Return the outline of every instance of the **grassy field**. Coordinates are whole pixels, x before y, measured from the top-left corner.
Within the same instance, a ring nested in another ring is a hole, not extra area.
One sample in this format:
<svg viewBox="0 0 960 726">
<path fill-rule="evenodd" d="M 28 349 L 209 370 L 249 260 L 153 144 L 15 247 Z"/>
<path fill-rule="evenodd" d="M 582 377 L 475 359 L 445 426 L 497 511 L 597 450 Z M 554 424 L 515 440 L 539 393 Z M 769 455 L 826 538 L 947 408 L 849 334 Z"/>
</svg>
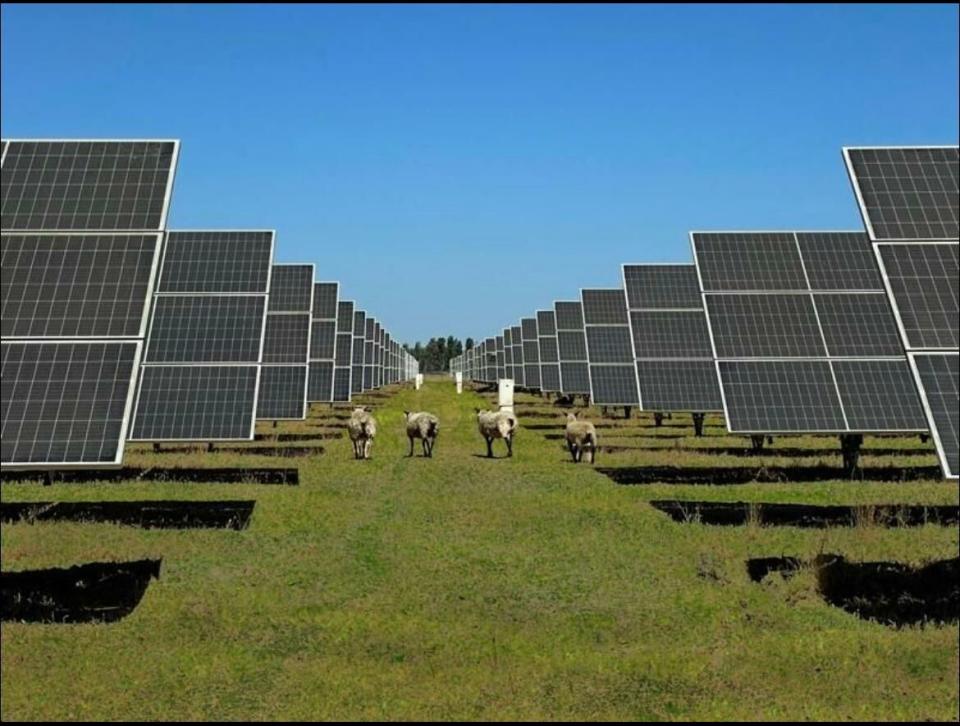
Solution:
<svg viewBox="0 0 960 726">
<path fill-rule="evenodd" d="M 958 503 L 958 486 L 935 479 L 906 483 L 828 481 L 727 486 L 618 485 L 586 464 L 573 465 L 549 429 L 520 430 L 513 459 L 488 460 L 472 414 L 486 399 L 469 390 L 458 398 L 449 380 L 432 380 L 418 393 L 404 386 L 387 398 L 374 398 L 381 429 L 371 462 L 355 462 L 347 438 L 323 440 L 323 455 L 283 459 L 222 452 L 154 452 L 132 446 L 127 459 L 132 466 L 294 466 L 300 468 L 300 486 L 135 483 L 67 485 L 4 484 L 3 500 L 164 499 L 257 499 L 248 530 L 146 531 L 102 524 L 20 524 L 2 527 L 2 568 L 16 570 L 104 560 L 163 557 L 162 572 L 131 616 L 113 625 L 2 625 L 2 719 L 630 719 L 958 719 L 958 627 L 895 629 L 859 619 L 827 604 L 816 594 L 812 574 L 751 584 L 743 566 L 747 557 L 835 552 L 856 560 L 888 559 L 916 563 L 958 555 L 960 535 L 955 527 L 825 529 L 718 527 L 675 523 L 646 503 L 656 498 L 833 503 Z M 603 440 L 647 447 L 600 456 L 600 466 L 783 466 L 840 462 L 834 439 L 796 438 L 776 442 L 802 454 L 754 457 L 699 453 L 694 448 L 744 446 L 713 424 L 703 440 L 677 425 L 655 429 L 644 418 L 623 431 L 603 431 Z M 932 466 L 932 448 L 913 439 L 868 439 L 864 466 Z M 407 458 L 401 410 L 430 409 L 442 418 L 435 459 Z M 320 432 L 330 411 L 317 406 L 310 421 L 281 424 L 277 432 Z M 520 395 L 520 409 L 547 410 L 543 400 Z M 542 426 L 562 419 L 527 416 L 523 422 Z"/>
</svg>

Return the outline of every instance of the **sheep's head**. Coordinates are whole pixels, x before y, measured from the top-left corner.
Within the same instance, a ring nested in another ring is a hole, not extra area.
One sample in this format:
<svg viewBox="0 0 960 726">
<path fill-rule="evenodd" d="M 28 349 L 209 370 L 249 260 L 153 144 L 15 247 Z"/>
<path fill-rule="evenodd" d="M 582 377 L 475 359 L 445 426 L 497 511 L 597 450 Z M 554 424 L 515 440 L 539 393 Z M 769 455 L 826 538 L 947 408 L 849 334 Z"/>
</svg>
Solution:
<svg viewBox="0 0 960 726">
<path fill-rule="evenodd" d="M 569 423 L 574 422 L 578 419 L 576 413 L 570 412 L 568 413 L 567 414 L 567 422 Z"/>
</svg>

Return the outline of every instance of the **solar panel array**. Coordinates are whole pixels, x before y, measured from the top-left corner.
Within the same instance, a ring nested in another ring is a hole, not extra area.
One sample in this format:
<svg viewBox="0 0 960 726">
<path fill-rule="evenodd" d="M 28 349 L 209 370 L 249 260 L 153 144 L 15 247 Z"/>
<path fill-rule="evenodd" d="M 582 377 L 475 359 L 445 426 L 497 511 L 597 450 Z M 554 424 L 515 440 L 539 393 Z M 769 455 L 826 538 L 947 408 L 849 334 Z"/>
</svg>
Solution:
<svg viewBox="0 0 960 726">
<path fill-rule="evenodd" d="M 896 321 L 899 338 L 909 357 L 910 369 L 946 477 L 957 478 L 960 468 L 958 373 L 960 311 L 958 307 L 958 208 L 960 204 L 958 146 L 946 147 L 902 147 L 844 148 L 844 159 Z"/>
<path fill-rule="evenodd" d="M 100 141 L 4 140 L 0 184 L 0 257 L 2 380 L 0 465 L 3 469 L 105 467 L 120 466 L 130 424 L 136 381 L 141 359 L 179 146 L 177 141 Z"/>
<path fill-rule="evenodd" d="M 191 441 L 240 440 L 253 438 L 262 363 L 274 243 L 273 231 L 170 231 L 166 235 L 160 272 L 153 301 L 153 311 L 146 343 L 130 439 L 137 441 Z"/>
<path fill-rule="evenodd" d="M 627 311 L 625 295 L 623 289 L 583 289 L 581 297 L 591 388 L 591 401 L 597 405 L 616 405 L 631 406 L 640 404 L 634 356 L 632 348 L 629 316 Z"/>
<path fill-rule="evenodd" d="M 696 233 L 690 235 L 705 302 L 729 430 L 747 433 L 796 432 L 910 432 L 927 430 L 923 413 L 868 238 L 860 232 Z M 842 264 L 837 266 L 837 253 L 842 250 Z"/>
<path fill-rule="evenodd" d="M 541 310 L 536 313 L 539 348 L 541 388 L 544 392 L 557 393 L 561 391 L 558 347 L 555 314 L 553 310 Z"/>
<path fill-rule="evenodd" d="M 272 265 L 275 235 L 269 231 L 165 231 L 180 142 L 163 140 L 2 140 L 0 147 L 0 252 L 2 256 L 0 347 L 2 351 L 2 469 L 104 468 L 121 465 L 125 441 L 201 441 L 251 439 L 256 418 L 303 418 L 308 384 L 308 360 L 337 365 L 328 385 L 313 376 L 339 400 L 349 400 L 352 385 L 353 303 L 338 304 L 333 286 L 333 314 L 319 319 L 341 325 L 329 355 L 326 331 L 312 342 L 313 265 Z M 419 366 L 387 331 L 378 327 L 377 385 L 413 377 Z M 317 304 L 326 310 L 330 300 L 321 293 Z"/>
<path fill-rule="evenodd" d="M 585 335 L 582 305 L 581 301 L 556 301 L 554 306 L 558 343 L 558 354 L 560 365 L 560 383 L 562 392 L 568 394 L 589 395 L 591 391 L 590 374 Z"/>
<path fill-rule="evenodd" d="M 349 402 L 351 398 L 351 385 L 353 354 L 353 347 L 354 303 L 350 301 L 339 301 L 338 306 L 333 395 L 333 400 L 337 402 Z"/>
<path fill-rule="evenodd" d="M 311 402 L 334 402 L 334 373 L 336 353 L 336 344 L 338 309 L 339 282 L 315 282 L 314 287 L 314 294 L 311 329 L 308 387 L 307 399 Z"/>
<path fill-rule="evenodd" d="M 623 266 L 622 271 L 630 319 L 632 341 L 639 389 L 640 407 L 647 411 L 710 412 L 722 410 L 722 402 L 696 268 L 693 264 L 640 264 Z"/>
<path fill-rule="evenodd" d="M 261 381 L 258 394 L 257 419 L 304 419 L 307 412 L 307 392 L 315 268 L 314 264 L 274 264 L 272 268 L 269 301 L 266 323 Z"/>
</svg>

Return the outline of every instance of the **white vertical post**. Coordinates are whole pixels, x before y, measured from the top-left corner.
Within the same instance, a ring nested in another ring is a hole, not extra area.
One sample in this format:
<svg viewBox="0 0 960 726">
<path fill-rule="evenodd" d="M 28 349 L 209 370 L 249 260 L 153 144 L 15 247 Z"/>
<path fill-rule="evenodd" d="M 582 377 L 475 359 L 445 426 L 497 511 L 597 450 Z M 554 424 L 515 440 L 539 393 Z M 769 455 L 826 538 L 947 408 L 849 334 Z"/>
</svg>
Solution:
<svg viewBox="0 0 960 726">
<path fill-rule="evenodd" d="M 456 387 L 457 393 L 460 394 L 462 393 L 463 385 L 463 377 L 462 372 L 455 372 Z"/>
<path fill-rule="evenodd" d="M 498 383 L 498 402 L 500 410 L 504 410 L 513 411 L 514 403 L 514 379 L 500 379 Z"/>
<path fill-rule="evenodd" d="M 415 386 L 416 390 L 420 390 L 421 387 L 423 382 L 423 375 L 418 373 L 416 376 L 415 382 Z"/>
</svg>

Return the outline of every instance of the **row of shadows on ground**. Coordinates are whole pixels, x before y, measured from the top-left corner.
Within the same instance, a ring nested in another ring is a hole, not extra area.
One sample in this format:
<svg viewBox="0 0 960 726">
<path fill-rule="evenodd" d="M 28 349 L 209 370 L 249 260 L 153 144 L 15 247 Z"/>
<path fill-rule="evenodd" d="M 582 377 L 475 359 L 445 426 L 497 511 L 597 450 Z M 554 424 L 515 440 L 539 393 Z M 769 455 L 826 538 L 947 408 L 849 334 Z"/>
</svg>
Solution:
<svg viewBox="0 0 960 726">
<path fill-rule="evenodd" d="M 825 601 L 863 618 L 898 627 L 911 624 L 956 622 L 960 616 L 960 570 L 957 559 L 934 562 L 920 569 L 893 562 L 850 563 L 838 555 L 822 555 L 808 565 L 793 557 L 750 559 L 747 564 L 749 577 L 758 583 L 772 571 L 789 576 L 808 566 L 816 573 L 818 592 Z M 655 500 L 649 504 L 681 524 L 785 526 L 816 528 L 865 526 L 898 527 L 931 525 L 952 526 L 960 525 L 960 506 L 889 505 L 843 506 L 797 504 Z M 657 452 L 744 457 L 772 457 L 796 459 L 839 456 L 839 448 L 770 446 L 758 451 L 746 440 L 743 446 L 709 446 L 709 436 L 731 436 L 722 425 L 709 421 L 703 438 L 694 438 L 692 424 L 676 420 L 658 425 L 648 420 L 593 419 L 600 433 L 600 454 Z M 617 484 L 727 485 L 760 482 L 798 482 L 831 481 L 846 478 L 841 468 L 824 464 L 787 466 L 758 463 L 751 466 L 609 466 L 596 468 Z M 893 482 L 942 478 L 939 466 L 872 466 L 858 468 L 853 478 L 870 481 Z M 524 427 L 542 434 L 547 440 L 564 440 L 564 423 L 553 420 L 566 414 L 559 410 L 519 406 L 516 411 Z M 924 448 L 864 447 L 863 455 L 892 457 L 928 453 Z M 524 423 L 524 415 L 548 420 Z M 604 444 L 610 439 L 628 439 L 625 443 Z M 644 440 L 635 446 L 629 439 Z"/>
<path fill-rule="evenodd" d="M 816 579 L 818 592 L 830 604 L 861 617 L 897 627 L 909 625 L 954 623 L 960 620 L 960 558 L 937 561 L 920 568 L 914 568 L 895 562 L 849 562 L 840 555 L 819 555 L 809 563 L 790 557 L 749 559 L 746 564 L 749 577 L 758 583 L 774 573 L 789 578 L 805 568 L 811 569 Z"/>
<path fill-rule="evenodd" d="M 160 559 L 123 562 L 98 562 L 68 567 L 0 573 L 0 621 L 57 623 L 115 622 L 132 612 L 140 602 L 151 580 L 160 576 Z M 32 524 L 38 522 L 106 523 L 151 529 L 220 528 L 239 531 L 248 527 L 256 502 L 252 500 L 202 501 L 180 500 L 149 501 L 49 502 L 0 502 L 0 522 Z M 53 474 L 30 472 L 5 472 L 0 481 L 24 481 L 76 483 L 138 481 L 299 485 L 299 470 L 295 468 L 241 468 L 125 467 L 117 470 L 57 472 Z M 325 450 L 320 446 L 261 446 L 253 445 L 215 446 L 214 451 L 265 456 L 298 456 L 321 455 Z M 254 442 L 303 442 L 343 437 L 341 432 L 300 433 L 256 433 Z M 328 411 L 320 422 L 313 421 L 309 424 L 339 429 L 350 415 Z M 208 448 L 202 445 L 166 445 L 154 448 L 154 453 L 181 453 Z"/>
</svg>

